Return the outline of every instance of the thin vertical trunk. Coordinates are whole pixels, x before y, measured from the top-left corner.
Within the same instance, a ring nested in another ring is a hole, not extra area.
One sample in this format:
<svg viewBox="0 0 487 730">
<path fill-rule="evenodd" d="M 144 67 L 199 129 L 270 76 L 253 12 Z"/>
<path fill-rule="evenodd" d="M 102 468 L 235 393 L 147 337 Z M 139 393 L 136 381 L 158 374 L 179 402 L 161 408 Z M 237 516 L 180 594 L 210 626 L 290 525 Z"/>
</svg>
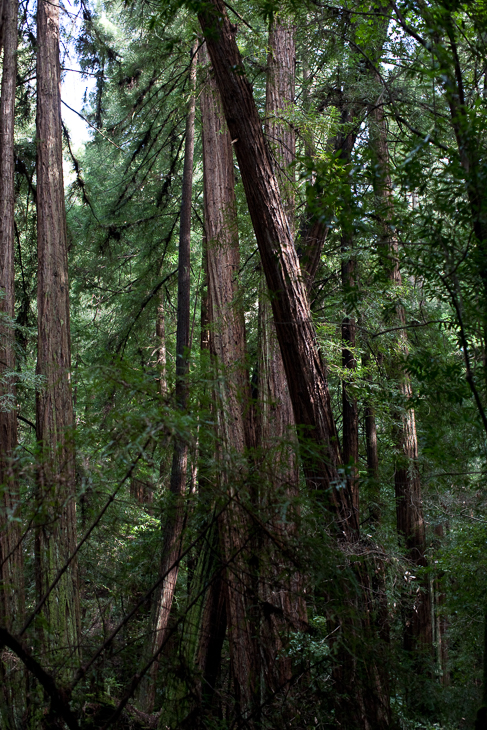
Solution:
<svg viewBox="0 0 487 730">
<path fill-rule="evenodd" d="M 0 5 L 1 21 L 4 46 L 0 107 L 0 326 L 0 400 L 15 398 L 14 383 L 5 376 L 15 368 L 14 329 L 10 324 L 3 324 L 1 318 L 3 314 L 14 320 L 14 210 L 15 202 L 14 179 L 14 121 L 17 54 L 17 22 L 18 0 L 10 0 Z M 24 608 L 23 567 L 20 522 L 11 518 L 18 516 L 19 502 L 18 486 L 12 455 L 17 444 L 17 417 L 14 401 L 6 406 L 0 406 L 0 624 L 12 631 L 22 619 Z M 22 685 L 22 672 L 16 671 L 13 663 L 0 657 L 0 681 L 3 687 L 3 697 L 0 703 L 2 726 L 10 728 L 15 726 L 15 716 L 22 707 L 25 691 Z"/>
<path fill-rule="evenodd" d="M 356 397 L 352 393 L 350 386 L 353 382 L 357 365 L 354 350 L 356 343 L 356 325 L 354 317 L 346 316 L 342 322 L 342 365 L 347 373 L 342 383 L 343 445 L 343 458 L 347 471 L 347 478 L 352 496 L 354 510 L 359 514 L 358 458 L 359 454 L 358 429 L 358 406 Z M 356 263 L 353 258 L 342 262 L 342 283 L 345 291 L 355 285 L 355 273 Z M 342 249 L 349 246 L 342 243 Z"/>
<path fill-rule="evenodd" d="M 322 250 L 330 228 L 321 220 L 321 216 L 317 217 L 309 210 L 305 217 L 304 229 L 299 251 L 302 272 L 307 286 L 310 297 L 320 263 Z M 310 77 L 306 56 L 301 59 L 303 78 L 303 105 L 306 112 L 310 111 Z M 305 155 L 310 158 L 314 158 L 316 153 L 314 139 L 311 131 L 307 130 L 305 140 Z M 315 184 L 315 174 L 312 173 L 312 183 Z"/>
<path fill-rule="evenodd" d="M 350 386 L 353 380 L 356 369 L 356 359 L 354 354 L 356 329 L 354 319 L 346 316 L 342 322 L 342 366 L 347 372 L 346 378 L 342 384 L 343 443 L 343 457 L 347 470 L 347 477 L 352 495 L 354 509 L 358 514 L 359 510 L 358 459 L 358 406 L 356 397 L 352 394 Z M 345 273 L 344 278 L 349 275 Z"/>
<path fill-rule="evenodd" d="M 196 44 L 191 51 L 192 57 L 190 74 L 191 92 L 186 123 L 185 154 L 184 159 L 180 227 L 178 267 L 178 296 L 176 346 L 176 397 L 177 407 L 182 411 L 186 411 L 188 396 L 189 348 L 190 340 L 190 250 L 195 116 L 196 52 Z M 162 584 L 153 608 L 152 630 L 150 638 L 149 657 L 159 653 L 165 639 L 179 571 L 179 560 L 182 550 L 183 529 L 185 520 L 184 497 L 186 487 L 188 460 L 188 443 L 184 438 L 176 437 L 174 447 L 170 481 L 170 494 L 171 498 L 164 524 L 160 574 L 168 573 Z M 159 662 L 155 660 L 141 685 L 139 700 L 143 710 L 148 713 L 152 712 L 155 700 L 156 684 Z"/>
<path fill-rule="evenodd" d="M 217 462 L 219 466 L 219 483 L 223 493 L 232 497 L 232 501 L 219 522 L 220 543 L 224 559 L 231 562 L 225 573 L 226 615 L 229 637 L 232 676 L 237 713 L 245 717 L 254 706 L 258 682 L 257 653 L 250 618 L 249 599 L 253 592 L 244 547 L 249 535 L 250 526 L 245 513 L 240 506 L 241 489 L 248 470 L 245 449 L 254 443 L 250 407 L 250 386 L 245 361 L 245 333 L 243 311 L 238 300 L 238 275 L 240 260 L 237 224 L 232 142 L 222 117 L 216 82 L 208 75 L 201 97 L 203 144 L 204 203 L 208 275 L 208 317 L 210 325 L 210 348 L 215 370 L 215 416 L 217 424 Z M 206 46 L 201 49 L 202 64 L 208 65 Z"/>
<path fill-rule="evenodd" d="M 412 393 L 410 378 L 397 358 L 390 366 L 398 379 L 405 406 L 405 411 L 397 416 L 399 424 L 395 430 L 396 446 L 395 487 L 397 522 L 398 533 L 405 543 L 407 557 L 418 568 L 427 567 L 425 530 L 420 479 L 417 466 L 418 448 L 414 409 L 408 406 Z M 397 286 L 401 286 L 401 276 L 398 257 L 398 242 L 391 228 L 393 204 L 386 122 L 382 105 L 377 104 L 372 111 L 371 140 L 377 171 L 375 186 L 382 222 L 380 253 L 386 265 L 390 281 Z M 405 618 L 404 644 L 407 651 L 431 651 L 432 642 L 431 598 L 428 579 L 422 578 L 420 582 L 414 605 Z M 407 353 L 408 348 L 406 331 L 400 332 L 400 345 L 403 353 Z M 400 325 L 405 323 L 404 308 L 400 304 L 396 309 L 396 316 Z"/>
<path fill-rule="evenodd" d="M 161 288 L 160 296 L 157 311 L 156 319 L 157 357 L 157 366 L 159 374 L 158 382 L 159 384 L 159 392 L 161 396 L 165 396 L 167 392 L 166 358 L 166 345 L 165 322 L 165 296 L 164 289 Z"/>
<path fill-rule="evenodd" d="M 257 442 L 262 454 L 261 468 L 265 473 L 260 497 L 261 507 L 270 512 L 267 516 L 273 528 L 284 538 L 296 530 L 291 518 L 284 525 L 280 519 L 282 500 L 295 502 L 299 492 L 299 476 L 297 456 L 297 443 L 293 411 L 283 362 L 277 338 L 267 287 L 263 279 L 259 299 Z M 274 170 L 277 177 L 292 236 L 295 234 L 294 169 L 292 165 L 295 159 L 295 131 L 285 118 L 295 100 L 295 28 L 287 21 L 275 14 L 269 33 L 266 96 L 266 118 L 265 131 L 274 157 Z M 260 599 L 267 608 L 263 616 L 261 630 L 261 649 L 265 682 L 267 691 L 287 690 L 292 677 L 292 664 L 284 649 L 285 636 L 291 630 L 296 630 L 305 622 L 306 607 L 302 597 L 302 579 L 276 552 L 275 546 L 268 545 L 273 554 L 260 562 Z M 282 579 L 287 572 L 290 577 Z"/>
<path fill-rule="evenodd" d="M 365 561 L 360 576 L 363 592 L 357 603 L 357 611 L 368 615 L 362 619 L 362 628 L 352 622 L 345 639 L 352 645 L 338 650 L 339 664 L 334 673 L 337 688 L 336 713 L 346 718 L 347 723 L 359 723 L 371 730 L 377 725 L 388 726 L 390 719 L 388 690 L 389 678 L 383 656 L 388 644 L 388 616 L 385 586 L 385 570 L 383 562 L 371 552 L 371 556 Z M 357 263 L 354 253 L 354 228 L 352 204 L 352 181 L 350 175 L 353 149 L 356 141 L 361 109 L 342 97 L 339 105 L 342 126 L 332 144 L 349 178 L 343 194 L 344 202 L 341 224 L 341 264 L 342 288 L 346 309 L 352 308 L 354 291 L 357 285 Z M 342 365 L 345 371 L 342 382 L 342 407 L 343 425 L 342 450 L 347 483 L 357 521 L 360 522 L 359 481 L 358 474 L 359 442 L 358 402 L 352 391 L 357 365 L 355 352 L 357 328 L 355 318 L 347 313 L 342 322 Z M 353 643 L 357 640 L 353 633 L 361 630 L 370 642 L 370 648 L 354 650 Z M 343 695 L 347 692 L 347 686 L 358 684 L 356 695 L 356 707 L 352 710 Z"/>
<path fill-rule="evenodd" d="M 369 516 L 372 524 L 378 524 L 381 520 L 381 503 L 379 477 L 379 463 L 377 433 L 375 414 L 375 410 L 368 399 L 364 404 L 364 415 L 367 465 L 367 469 L 369 489 Z M 370 364 L 370 357 L 368 353 L 364 353 L 362 359 L 362 363 L 365 368 Z M 370 374 L 368 379 L 371 380 Z"/>
<path fill-rule="evenodd" d="M 446 597 L 443 580 L 446 574 L 442 571 L 432 577 L 432 594 L 434 598 L 434 610 L 433 614 L 434 622 L 434 642 L 436 647 L 437 659 L 437 669 L 441 684 L 448 687 L 450 683 L 450 675 L 448 669 L 448 647 L 446 634 L 447 628 L 447 621 L 445 607 Z M 439 538 L 439 543 L 444 537 L 444 529 L 443 524 L 438 524 L 434 530 L 435 535 Z"/>
<path fill-rule="evenodd" d="M 66 222 L 64 198 L 61 117 L 59 42 L 59 5 L 57 1 L 39 0 L 37 12 L 37 205 L 38 273 L 38 349 L 37 372 L 43 379 L 43 385 L 37 395 L 36 410 L 37 439 L 42 450 L 38 473 L 39 518 L 36 537 L 37 585 L 39 596 L 43 596 L 54 577 L 76 548 L 76 519 L 74 453 L 74 423 L 70 376 L 71 363 L 69 297 Z M 70 677 L 70 663 L 78 664 L 79 654 L 79 615 L 77 566 L 74 560 L 45 604 L 44 617 L 49 628 L 43 635 L 43 645 L 52 666 L 63 666 L 65 676 Z"/>
<path fill-rule="evenodd" d="M 342 365 L 346 372 L 342 385 L 343 438 L 342 442 L 343 460 L 347 470 L 347 480 L 352 497 L 353 507 L 358 517 L 359 509 L 358 461 L 359 451 L 358 428 L 358 408 L 357 399 L 353 394 L 350 386 L 353 382 L 357 365 L 354 350 L 356 342 L 356 323 L 354 317 L 346 315 L 343 320 L 341 329 L 342 339 Z M 351 181 L 347 188 L 345 204 L 343 213 L 341 241 L 342 259 L 341 271 L 342 277 L 342 285 L 345 301 L 350 299 L 356 284 L 356 261 L 353 255 L 353 224 L 351 206 Z M 339 157 L 349 171 L 352 151 L 356 140 L 356 131 L 352 129 L 344 134 L 340 133 L 335 142 L 335 148 L 339 153 Z M 341 120 L 343 125 L 349 128 L 354 121 L 354 112 L 345 105 L 341 111 Z"/>
</svg>

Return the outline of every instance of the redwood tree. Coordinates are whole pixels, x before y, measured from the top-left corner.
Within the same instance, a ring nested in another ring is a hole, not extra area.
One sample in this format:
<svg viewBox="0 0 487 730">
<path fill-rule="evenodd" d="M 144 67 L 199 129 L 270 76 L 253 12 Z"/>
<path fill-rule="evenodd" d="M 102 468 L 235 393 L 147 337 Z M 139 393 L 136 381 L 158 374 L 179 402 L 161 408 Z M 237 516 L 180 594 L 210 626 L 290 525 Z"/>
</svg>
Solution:
<svg viewBox="0 0 487 730">
<path fill-rule="evenodd" d="M 232 141 L 223 118 L 217 86 L 208 65 L 208 55 L 204 45 L 200 54 L 206 69 L 205 85 L 201 97 L 203 153 L 204 216 L 206 240 L 208 283 L 208 318 L 210 334 L 210 348 L 215 376 L 214 401 L 216 428 L 216 458 L 219 465 L 218 483 L 223 499 L 230 500 L 219 522 L 220 544 L 223 558 L 228 565 L 224 574 L 226 609 L 232 672 L 237 712 L 246 717 L 255 704 L 259 680 L 258 659 L 259 654 L 252 625 L 251 609 L 255 594 L 249 574 L 246 546 L 250 537 L 251 524 L 241 502 L 247 499 L 244 486 L 248 471 L 246 451 L 254 442 L 250 405 L 250 386 L 245 358 L 245 330 L 243 312 L 239 298 L 238 274 L 240 265 L 240 256 L 237 223 Z"/>
<path fill-rule="evenodd" d="M 17 442 L 17 417 L 15 400 L 15 389 L 12 374 L 15 368 L 14 295 L 14 247 L 15 243 L 14 222 L 15 193 L 14 186 L 14 123 L 17 58 L 17 23 L 18 5 L 17 0 L 9 0 L 0 5 L 3 41 L 3 68 L 0 105 L 0 624 L 11 630 L 22 622 L 24 607 L 24 581 L 20 523 L 19 518 L 19 496 L 14 453 Z M 4 696 L 0 711 L 6 727 L 14 726 L 15 707 L 20 710 L 25 696 L 21 685 L 12 681 L 13 664 L 1 656 L 0 661 L 0 679 Z"/>
<path fill-rule="evenodd" d="M 257 444 L 260 450 L 263 475 L 259 505 L 279 539 L 285 541 L 296 534 L 296 525 L 292 516 L 284 524 L 280 517 L 283 500 L 291 501 L 290 515 L 296 514 L 299 491 L 299 475 L 296 432 L 292 405 L 285 371 L 272 314 L 271 297 L 263 278 L 259 294 L 258 389 L 256 422 L 257 426 Z M 294 166 L 296 150 L 295 129 L 286 119 L 295 101 L 296 52 L 295 47 L 296 29 L 289 18 L 275 15 L 269 29 L 269 49 L 267 67 L 265 132 L 273 159 L 274 172 L 278 181 L 291 232 L 295 236 Z M 302 596 L 304 586 L 302 576 L 283 557 L 275 547 L 262 539 L 260 562 L 260 589 L 261 599 L 267 607 L 262 619 L 262 652 L 267 692 L 287 691 L 292 677 L 292 663 L 284 648 L 288 631 L 302 628 L 306 621 L 306 608 Z"/>
<path fill-rule="evenodd" d="M 39 0 L 37 14 L 37 228 L 38 254 L 38 349 L 37 372 L 43 380 L 36 400 L 36 429 L 40 450 L 40 460 L 38 472 L 38 498 L 39 508 L 36 538 L 37 590 L 40 599 L 49 592 L 49 587 L 76 547 L 76 524 L 74 446 L 74 420 L 70 378 L 71 362 L 69 294 L 66 223 L 63 176 L 59 44 L 59 3 Z M 77 568 L 74 560 L 45 602 L 43 611 L 49 629 L 43 632 L 43 644 L 50 662 L 57 664 L 61 659 L 68 677 L 70 662 L 77 662 L 79 650 L 79 614 Z"/>
<path fill-rule="evenodd" d="M 276 330 L 290 391 L 296 423 L 300 432 L 304 469 L 309 487 L 320 489 L 324 500 L 335 514 L 335 528 L 340 538 L 353 545 L 359 534 L 358 513 L 354 510 L 350 488 L 346 485 L 340 489 L 339 467 L 342 462 L 335 423 L 332 415 L 326 373 L 318 348 L 308 300 L 291 231 L 281 199 L 278 182 L 273 172 L 269 151 L 264 138 L 258 113 L 235 40 L 222 0 L 212 0 L 199 15 L 201 27 L 206 33 L 208 47 L 227 122 L 234 144 L 251 217 L 270 294 Z M 346 643 L 351 642 L 360 649 L 358 661 L 350 654 L 343 666 L 341 681 L 344 687 L 353 682 L 356 687 L 357 701 L 353 707 L 337 702 L 337 711 L 350 713 L 350 720 L 364 727 L 387 727 L 390 715 L 388 693 L 379 669 L 374 660 L 367 662 L 365 658 L 365 638 L 374 641 L 375 632 L 367 606 L 371 603 L 369 579 L 366 573 L 358 568 L 361 587 L 356 595 L 351 583 L 344 581 L 342 586 L 349 603 L 357 601 L 358 622 L 345 618 L 342 628 Z M 309 452 L 310 440 L 314 448 Z"/>
</svg>

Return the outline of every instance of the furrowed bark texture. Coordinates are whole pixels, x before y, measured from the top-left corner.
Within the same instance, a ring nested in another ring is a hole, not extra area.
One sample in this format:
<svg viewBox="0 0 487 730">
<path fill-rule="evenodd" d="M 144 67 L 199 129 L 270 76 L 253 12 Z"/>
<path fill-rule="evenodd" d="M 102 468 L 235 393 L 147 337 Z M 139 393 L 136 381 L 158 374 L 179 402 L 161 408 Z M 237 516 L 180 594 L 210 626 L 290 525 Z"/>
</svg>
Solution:
<svg viewBox="0 0 487 730">
<path fill-rule="evenodd" d="M 186 122 L 185 150 L 180 221 L 178 268 L 178 297 L 176 343 L 176 405 L 182 411 L 186 410 L 189 391 L 188 386 L 190 329 L 190 272 L 192 196 L 195 116 L 196 45 L 192 48 L 190 76 L 191 91 Z M 171 502 L 168 509 L 163 530 L 163 544 L 160 567 L 160 575 L 167 573 L 153 606 L 151 632 L 146 659 L 158 653 L 165 639 L 179 571 L 179 560 L 182 550 L 183 531 L 185 519 L 184 499 L 188 467 L 188 442 L 178 436 L 175 440 L 170 481 Z M 159 658 L 152 665 L 141 684 L 139 700 L 143 710 L 148 713 L 152 712 L 156 696 L 156 682 L 159 665 Z"/>
<path fill-rule="evenodd" d="M 15 385 L 5 375 L 15 369 L 15 337 L 13 327 L 2 320 L 3 314 L 13 320 L 15 299 L 14 286 L 14 212 L 15 202 L 14 179 L 14 123 L 17 56 L 17 23 L 18 5 L 17 0 L 6 0 L 0 7 L 4 46 L 0 107 L 0 320 L 0 625 L 12 630 L 23 621 L 24 603 L 23 564 L 20 522 L 12 520 L 12 516 L 18 516 L 20 505 L 13 453 L 17 443 L 17 416 L 15 408 Z M 16 716 L 22 708 L 25 695 L 23 684 L 23 672 L 16 670 L 13 662 L 0 658 L 0 681 L 2 685 L 3 699 L 0 703 L 2 721 L 6 728 L 15 727 Z"/>
<path fill-rule="evenodd" d="M 276 17 L 272 24 L 269 36 L 268 74 L 266 89 L 266 133 L 273 151 L 275 173 L 278 180 L 292 237 L 294 237 L 294 212 L 293 172 L 291 166 L 295 158 L 295 132 L 282 118 L 288 107 L 294 102 L 295 86 L 295 58 L 294 27 L 281 23 Z M 293 441 L 294 418 L 284 366 L 273 321 L 270 300 L 271 296 L 265 286 L 259 301 L 259 315 L 260 333 L 258 374 L 259 380 L 259 399 L 258 403 L 259 433 L 258 444 L 267 450 L 283 441 Z M 291 489 L 296 488 L 298 477 L 296 455 L 290 444 L 284 457 L 285 469 L 281 474 L 282 454 L 272 461 L 270 479 L 274 473 L 279 481 L 288 481 Z"/>
<path fill-rule="evenodd" d="M 251 90 L 222 0 L 214 0 L 200 16 L 200 24 L 207 37 L 208 48 L 222 100 L 223 108 L 237 158 L 270 295 L 276 329 L 290 392 L 296 424 L 300 430 L 302 452 L 308 484 L 321 489 L 336 513 L 339 532 L 351 537 L 358 534 L 358 522 L 352 506 L 349 490 L 335 488 L 340 481 L 338 471 L 341 460 L 337 434 L 332 414 L 325 370 L 318 348 L 307 295 L 293 241 L 292 234 L 280 197 L 279 186 L 272 169 L 272 164 Z"/>
<path fill-rule="evenodd" d="M 37 438 L 41 448 L 41 459 L 38 472 L 38 493 L 40 509 L 36 539 L 38 595 L 43 596 L 52 580 L 76 547 L 76 522 L 74 456 L 74 422 L 70 378 L 71 354 L 66 222 L 64 200 L 60 87 L 59 34 L 59 3 L 40 0 L 37 11 L 37 225 L 38 251 L 38 349 L 37 372 L 44 380 L 36 402 L 36 422 Z M 53 665 L 65 667 L 62 671 L 68 678 L 70 661 L 77 665 L 79 640 L 79 610 L 76 560 L 72 562 L 45 605 L 44 615 L 49 627 L 43 638 L 44 646 Z"/>
<path fill-rule="evenodd" d="M 234 686 L 237 713 L 246 716 L 254 706 L 259 675 L 257 664 L 258 651 L 254 640 L 250 613 L 251 597 L 254 593 L 243 549 L 248 539 L 250 526 L 248 518 L 240 505 L 241 493 L 248 470 L 245 449 L 254 443 L 250 407 L 250 386 L 245 361 L 245 335 L 243 311 L 238 300 L 239 293 L 237 280 L 240 263 L 237 224 L 232 142 L 224 122 L 218 90 L 214 81 L 208 74 L 201 98 L 203 137 L 204 200 L 208 277 L 208 315 L 210 326 L 210 348 L 215 370 L 215 403 L 217 427 L 217 461 L 219 465 L 219 484 L 222 491 L 233 499 L 219 522 L 221 548 L 225 561 L 231 561 L 225 574 L 226 592 L 226 616 L 230 646 L 231 669 Z M 208 64 L 207 48 L 203 47 L 201 53 L 203 63 Z"/>
<path fill-rule="evenodd" d="M 206 39 L 229 130 L 237 157 L 251 217 L 271 298 L 274 320 L 291 396 L 296 424 L 300 430 L 300 444 L 308 486 L 320 488 L 329 507 L 334 513 L 338 536 L 355 543 L 359 532 L 358 517 L 353 508 L 350 492 L 346 485 L 338 490 L 341 459 L 336 430 L 332 414 L 325 370 L 318 349 L 307 296 L 289 226 L 281 200 L 278 183 L 272 169 L 271 159 L 264 138 L 258 113 L 222 0 L 212 0 L 198 17 Z M 389 717 L 388 692 L 383 690 L 375 662 L 365 658 L 366 636 L 373 641 L 375 632 L 368 617 L 370 598 L 368 577 L 358 566 L 357 577 L 362 589 L 357 596 L 351 582 L 343 581 L 342 587 L 350 603 L 361 602 L 358 618 L 345 620 L 342 629 L 352 650 L 352 641 L 362 650 L 358 660 L 360 684 L 356 691 L 360 698 L 353 714 L 356 726 L 377 729 L 387 727 Z"/>
<path fill-rule="evenodd" d="M 399 415 L 400 424 L 396 431 L 396 444 L 397 456 L 394 476 L 398 533 L 405 541 L 407 558 L 417 567 L 427 567 L 425 530 L 420 479 L 417 465 L 418 459 L 418 447 L 414 410 L 407 405 L 413 394 L 409 377 L 403 366 L 397 360 L 390 365 L 398 381 L 405 405 L 405 412 Z M 371 139 L 378 173 L 375 188 L 383 220 L 383 232 L 381 244 L 382 255 L 386 260 L 390 281 L 398 286 L 402 285 L 398 256 L 398 242 L 390 226 L 393 209 L 392 191 L 386 122 L 382 105 L 377 104 L 372 111 Z M 408 650 L 431 651 L 432 637 L 431 598 L 428 579 L 419 579 L 414 605 L 405 620 L 404 646 Z M 403 305 L 397 305 L 396 315 L 400 325 L 406 323 Z M 404 330 L 400 334 L 401 351 L 407 353 L 407 336 Z"/>
<path fill-rule="evenodd" d="M 263 487 L 259 496 L 261 508 L 281 540 L 295 534 L 296 526 L 292 517 L 295 507 L 291 506 L 286 524 L 280 518 L 283 500 L 295 502 L 299 491 L 299 476 L 294 415 L 281 354 L 272 315 L 271 302 L 264 279 L 261 284 L 259 305 L 257 433 L 256 441 L 262 452 L 261 468 L 264 472 Z M 266 608 L 261 619 L 261 650 L 266 690 L 272 692 L 287 691 L 292 677 L 292 662 L 284 650 L 285 635 L 303 626 L 306 620 L 306 606 L 302 599 L 303 582 L 294 567 L 290 567 L 272 544 L 262 544 L 259 549 L 264 551 L 265 558 L 260 560 L 260 599 Z M 274 170 L 279 182 L 282 198 L 293 237 L 295 225 L 294 183 L 295 131 L 285 119 L 286 114 L 294 103 L 295 91 L 295 29 L 289 22 L 283 21 L 276 14 L 269 31 L 266 96 L 266 116 L 265 131 L 274 159 Z"/>
</svg>

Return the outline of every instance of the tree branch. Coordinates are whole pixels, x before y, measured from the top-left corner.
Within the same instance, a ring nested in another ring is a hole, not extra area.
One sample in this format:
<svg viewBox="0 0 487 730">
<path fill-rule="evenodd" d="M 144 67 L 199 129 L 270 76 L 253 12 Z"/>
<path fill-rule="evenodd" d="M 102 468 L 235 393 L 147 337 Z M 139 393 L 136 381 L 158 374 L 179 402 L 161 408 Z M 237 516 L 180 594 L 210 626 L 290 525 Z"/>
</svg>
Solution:
<svg viewBox="0 0 487 730">
<path fill-rule="evenodd" d="M 4 627 L 0 627 L 0 646 L 6 646 L 13 651 L 22 662 L 26 668 L 39 682 L 50 698 L 51 702 L 51 708 L 54 713 L 62 718 L 70 730 L 81 730 L 75 715 L 69 707 L 69 696 L 63 689 L 57 686 L 52 676 L 47 673 L 38 662 L 28 651 L 21 642 Z"/>
</svg>

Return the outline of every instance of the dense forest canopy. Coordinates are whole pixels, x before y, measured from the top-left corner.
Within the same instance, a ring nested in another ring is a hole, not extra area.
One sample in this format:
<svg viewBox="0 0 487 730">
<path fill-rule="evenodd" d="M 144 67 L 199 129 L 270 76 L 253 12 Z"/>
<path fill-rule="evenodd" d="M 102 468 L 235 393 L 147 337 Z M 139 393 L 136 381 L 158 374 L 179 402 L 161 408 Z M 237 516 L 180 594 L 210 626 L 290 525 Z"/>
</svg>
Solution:
<svg viewBox="0 0 487 730">
<path fill-rule="evenodd" d="M 0 1 L 0 729 L 66 728 L 319 728 L 351 730 L 487 728 L 487 530 L 485 493 L 487 422 L 487 8 L 483 0 L 402 1 L 148 0 Z M 62 120 L 63 92 L 75 77 L 87 90 L 75 113 L 89 125 L 88 141 L 79 141 Z"/>
</svg>

